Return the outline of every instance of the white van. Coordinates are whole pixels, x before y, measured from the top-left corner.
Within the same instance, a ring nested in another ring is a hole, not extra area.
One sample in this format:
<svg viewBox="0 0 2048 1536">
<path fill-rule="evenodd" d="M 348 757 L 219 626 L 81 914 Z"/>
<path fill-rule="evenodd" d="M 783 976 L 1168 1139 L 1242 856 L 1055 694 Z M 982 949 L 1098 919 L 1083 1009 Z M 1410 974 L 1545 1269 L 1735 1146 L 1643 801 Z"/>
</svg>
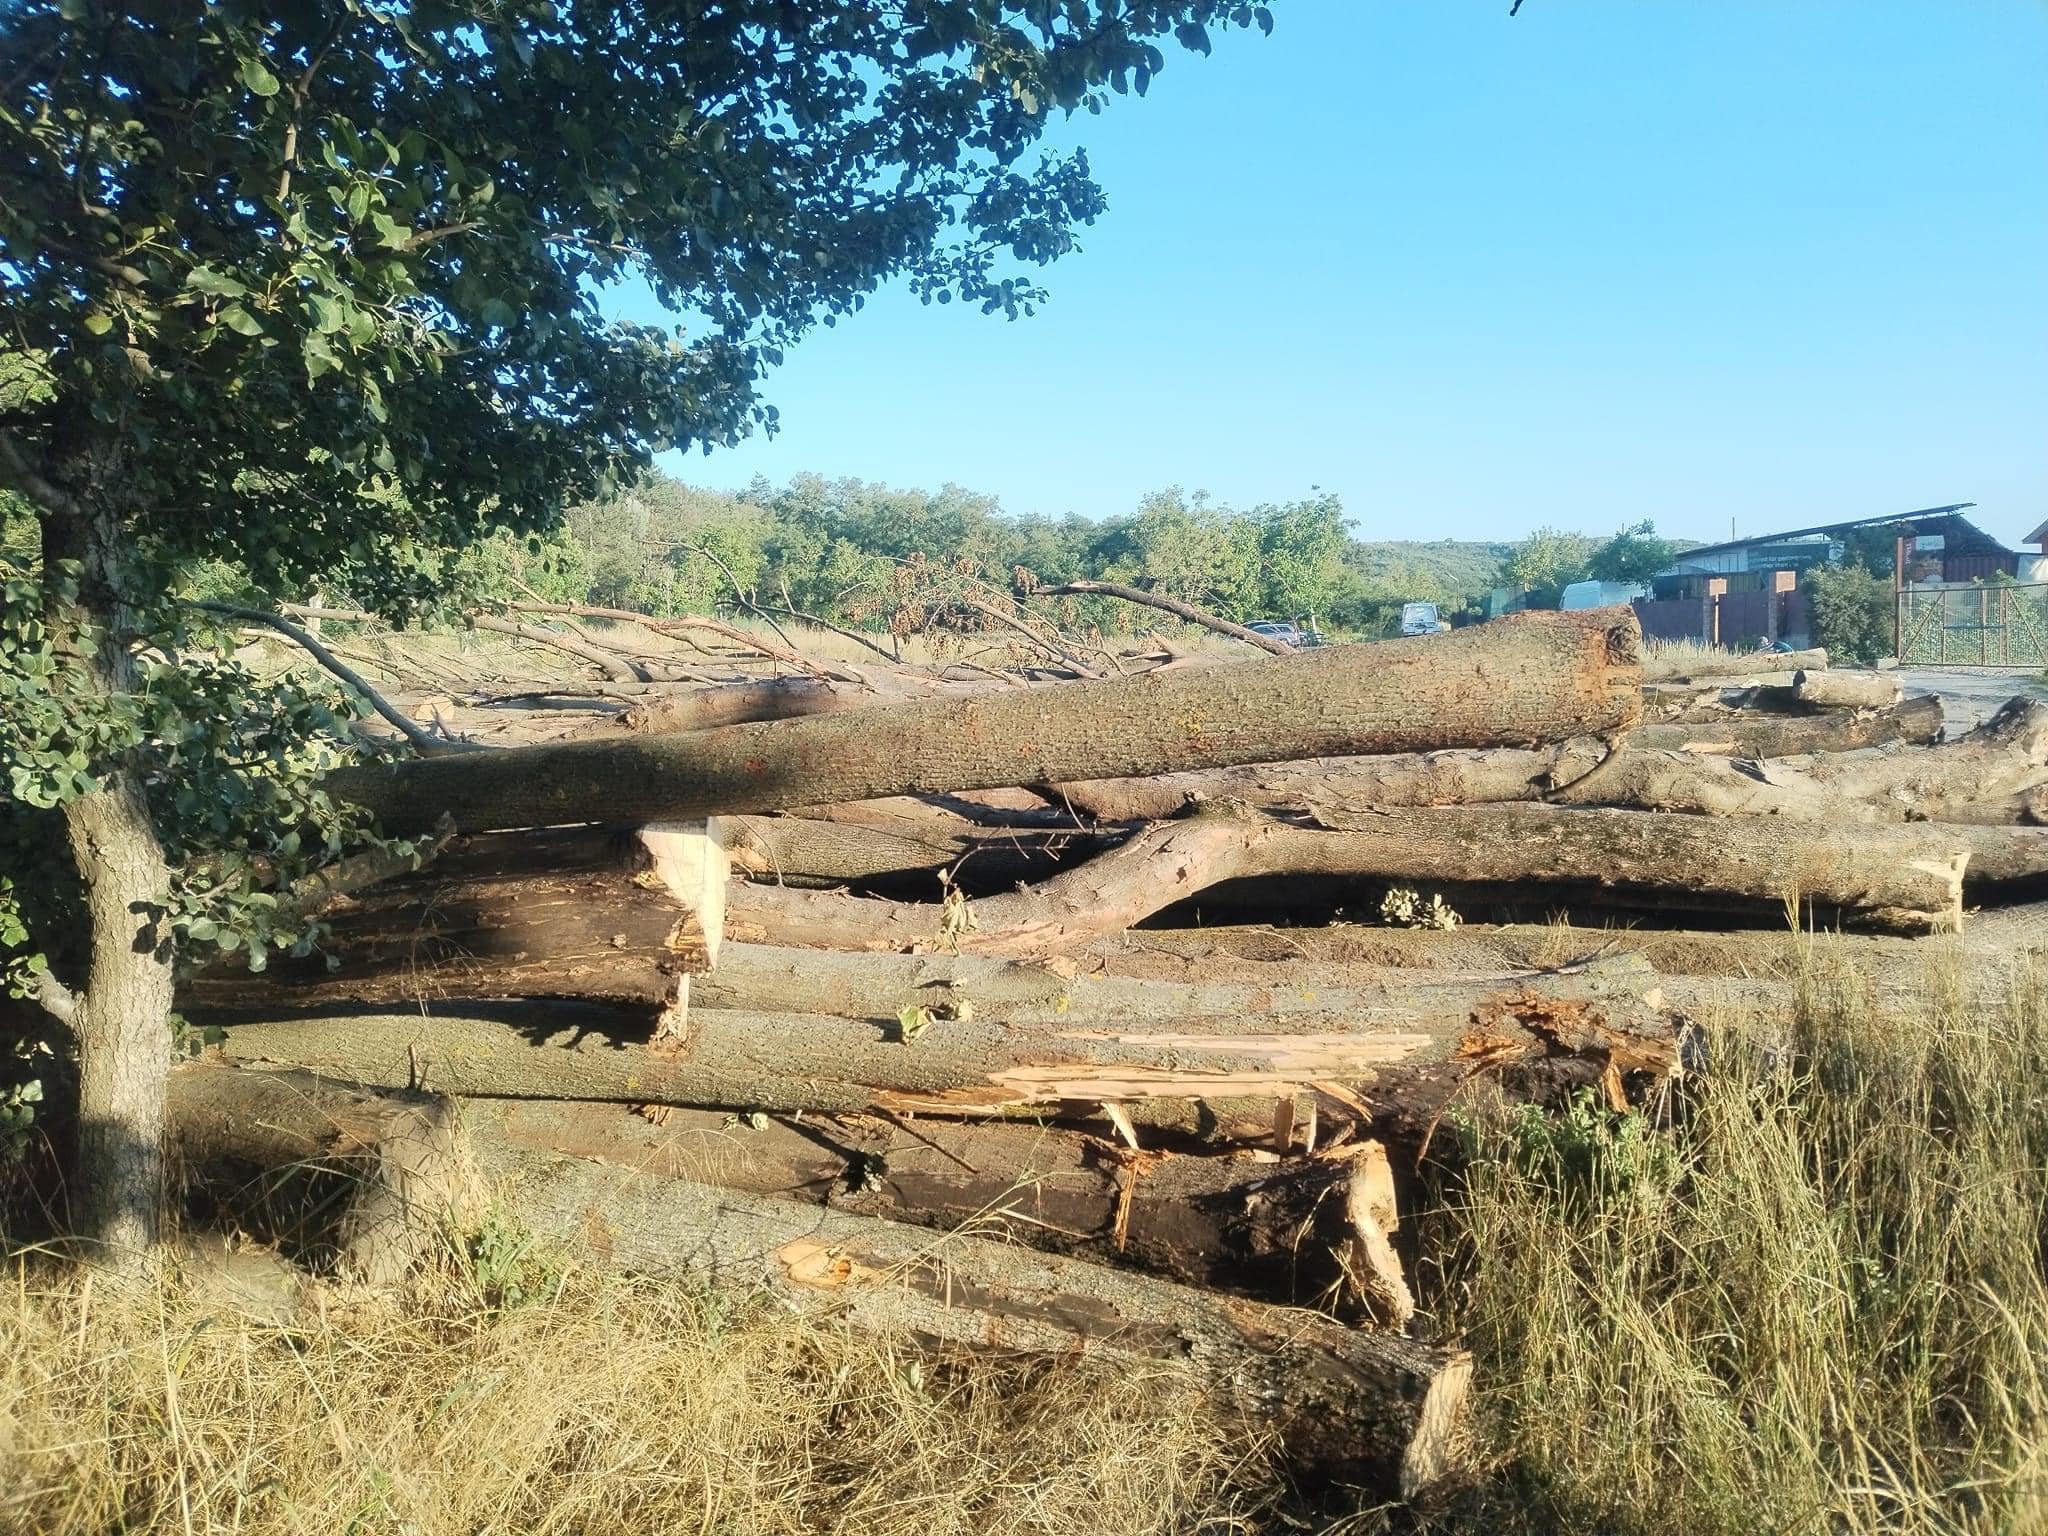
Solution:
<svg viewBox="0 0 2048 1536">
<path fill-rule="evenodd" d="M 1440 622 L 1438 604 L 1427 602 L 1412 602 L 1402 605 L 1400 634 L 1405 637 L 1436 634 L 1448 630 L 1449 626 Z"/>
</svg>

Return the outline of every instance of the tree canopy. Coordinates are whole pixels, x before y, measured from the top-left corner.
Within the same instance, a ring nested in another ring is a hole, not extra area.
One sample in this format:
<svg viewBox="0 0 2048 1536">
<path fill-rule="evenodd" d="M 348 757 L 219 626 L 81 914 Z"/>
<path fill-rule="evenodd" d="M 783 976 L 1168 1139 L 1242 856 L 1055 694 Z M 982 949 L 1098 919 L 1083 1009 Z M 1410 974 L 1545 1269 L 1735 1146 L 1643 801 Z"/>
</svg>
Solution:
<svg viewBox="0 0 2048 1536">
<path fill-rule="evenodd" d="M 357 601 L 400 608 L 428 590 L 444 553 L 490 526 L 537 527 L 662 447 L 727 443 L 771 416 L 756 388 L 790 343 L 900 274 L 925 298 L 1019 315 L 1042 296 L 1024 272 L 1067 252 L 1104 205 L 1083 153 L 1033 155 L 1052 111 L 1099 110 L 1111 92 L 1145 89 L 1170 39 L 1207 52 L 1210 26 L 1271 25 L 1264 9 L 1207 0 L 860 3 L 837 0 L 462 4 L 156 3 L 92 8 L 64 1 L 17 7 L 5 22 L 9 77 L 0 105 L 0 270 L 10 315 L 0 399 L 9 480 L 120 496 L 130 532 L 167 556 L 232 555 L 266 586 L 346 575 Z M 603 292 L 641 279 L 695 334 L 608 322 Z"/>
<path fill-rule="evenodd" d="M 152 1243 L 160 1209 L 162 1080 L 174 964 L 192 946 L 298 941 L 259 918 L 258 854 L 272 879 L 361 832 L 332 818 L 307 770 L 333 725 L 316 697 L 285 696 L 226 663 L 196 663 L 191 608 L 169 601 L 183 574 L 209 562 L 269 598 L 315 588 L 400 618 L 474 572 L 492 534 L 541 532 L 670 448 L 724 444 L 773 419 L 758 386 L 791 344 L 898 278 L 927 300 L 1020 316 L 1042 297 L 1031 271 L 1067 252 L 1105 204 L 1082 152 L 1040 153 L 1048 120 L 1146 89 L 1172 45 L 1208 53 L 1213 29 L 1272 26 L 1265 8 L 1216 0 L 796 0 L 141 0 L 124 7 L 32 0 L 0 11 L 0 482 L 34 510 L 36 558 L 1 571 L 0 667 L 12 705 L 0 737 L 3 835 L 32 839 L 42 866 L 0 896 L 0 949 L 79 1045 L 80 1232 L 122 1255 Z M 620 283 L 644 283 L 682 328 L 613 323 L 604 299 Z M 186 899 L 196 886 L 241 897 L 229 924 Z M 53 915 L 24 902 L 27 888 L 78 899 Z M 73 965 L 59 938 L 83 930 L 92 950 Z M 269 824 L 257 848 L 241 807 L 262 807 Z"/>
</svg>

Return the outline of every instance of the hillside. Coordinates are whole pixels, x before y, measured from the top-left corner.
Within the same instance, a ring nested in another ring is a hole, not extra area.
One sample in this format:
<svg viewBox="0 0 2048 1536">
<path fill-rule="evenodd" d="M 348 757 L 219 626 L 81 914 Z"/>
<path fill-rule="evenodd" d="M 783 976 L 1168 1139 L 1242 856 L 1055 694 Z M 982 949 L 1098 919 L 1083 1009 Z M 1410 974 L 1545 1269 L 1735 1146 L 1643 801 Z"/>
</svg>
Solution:
<svg viewBox="0 0 2048 1536">
<path fill-rule="evenodd" d="M 1477 597 L 1499 582 L 1499 565 L 1512 551 L 1512 544 L 1448 539 L 1433 541 L 1403 540 L 1354 540 L 1348 560 L 1374 586 L 1389 588 L 1435 583 L 1447 597 Z"/>
</svg>

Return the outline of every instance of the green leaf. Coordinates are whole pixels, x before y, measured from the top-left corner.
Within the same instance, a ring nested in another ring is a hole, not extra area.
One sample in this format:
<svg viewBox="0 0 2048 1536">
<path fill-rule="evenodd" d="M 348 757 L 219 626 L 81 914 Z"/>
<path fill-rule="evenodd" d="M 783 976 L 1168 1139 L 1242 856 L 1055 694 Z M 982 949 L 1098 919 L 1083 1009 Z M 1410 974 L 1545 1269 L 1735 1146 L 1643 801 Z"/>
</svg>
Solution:
<svg viewBox="0 0 2048 1536">
<path fill-rule="evenodd" d="M 252 57 L 243 61 L 240 70 L 240 78 L 252 93 L 260 97 L 266 98 L 276 95 L 280 88 L 278 80 L 260 59 Z"/>
<path fill-rule="evenodd" d="M 346 197 L 346 208 L 352 222 L 361 223 L 368 215 L 371 198 L 370 188 L 367 184 L 359 182 L 350 188 Z"/>
<path fill-rule="evenodd" d="M 241 304 L 230 304 L 221 310 L 218 317 L 220 322 L 237 333 L 246 336 L 257 336 L 263 334 L 263 327 Z"/>
<path fill-rule="evenodd" d="M 245 297 L 249 291 L 243 283 L 204 264 L 192 268 L 183 285 L 189 290 L 205 294 L 233 298 Z"/>
<path fill-rule="evenodd" d="M 83 320 L 84 328 L 93 335 L 104 335 L 112 329 L 113 323 L 112 318 L 103 311 L 94 310 L 87 313 Z"/>
</svg>

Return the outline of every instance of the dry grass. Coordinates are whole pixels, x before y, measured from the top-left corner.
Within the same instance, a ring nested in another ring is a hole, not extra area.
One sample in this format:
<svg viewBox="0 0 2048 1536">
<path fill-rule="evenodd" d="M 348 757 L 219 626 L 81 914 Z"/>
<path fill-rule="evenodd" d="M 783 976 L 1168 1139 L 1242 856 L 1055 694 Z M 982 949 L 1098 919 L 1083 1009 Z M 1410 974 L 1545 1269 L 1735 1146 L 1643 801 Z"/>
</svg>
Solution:
<svg viewBox="0 0 2048 1536">
<path fill-rule="evenodd" d="M 1482 1361 L 1482 1434 L 1498 1456 L 1497 1474 L 1443 1528 L 1591 1532 L 2015 1532 L 2048 1530 L 2048 973 L 2025 969 L 1990 1007 L 1966 1003 L 1950 978 L 1932 972 L 1924 1016 L 1905 1022 L 1873 1014 L 1854 975 L 1817 965 L 1805 978 L 1806 1009 L 1791 1035 L 1735 1020 L 1712 1031 L 1710 1061 L 1663 1132 L 1587 1107 L 1560 1123 L 1501 1107 L 1465 1129 L 1478 1162 L 1431 1230 L 1456 1255 L 1438 1293 L 1442 1319 L 1464 1332 Z"/>
<path fill-rule="evenodd" d="M 943 1371 L 881 1341 L 657 1285 L 592 1281 L 536 1306 L 432 1316 L 364 1308 L 286 1328 L 264 1326 L 175 1285 L 128 1297 L 22 1269 L 0 1312 L 0 1529 L 41 1532 L 516 1533 L 765 1533 L 1228 1532 L 1265 1485 L 1254 1446 L 1217 1432 L 1174 1376 L 1112 1381 L 1073 1367 L 1026 1375 L 980 1363 Z"/>
<path fill-rule="evenodd" d="M 1135 1381 L 1073 1363 L 1027 1371 L 976 1360 L 939 1368 L 895 1343 L 668 1286 L 576 1276 L 557 1293 L 515 1244 L 426 1305 L 403 1311 L 340 1297 L 290 1329 L 263 1325 L 179 1285 L 122 1296 L 51 1269 L 19 1264 L 0 1291 L 0 1529 L 42 1532 L 649 1532 L 1045 1533 L 1102 1536 L 1158 1532 L 1583 1532 L 1613 1536 L 2048 1532 L 2048 973 L 2021 971 L 2003 1000 L 1972 1006 L 1953 972 L 1931 967 L 1924 1016 L 1902 1024 L 1875 1016 L 1855 980 L 1823 955 L 1805 976 L 1805 1014 L 1790 1031 L 1735 1019 L 1711 1025 L 1708 1062 L 1660 1126 L 1586 1106 L 1563 1118 L 1484 1108 L 1454 1136 L 1471 1158 L 1439 1208 L 1416 1216 L 1438 1266 L 1420 1276 L 1440 1327 L 1464 1335 L 1479 1357 L 1476 1473 L 1420 1512 L 1306 1510 L 1284 1502 L 1254 1434 L 1222 1421 L 1170 1370 Z M 540 1301 L 497 1308 L 511 1278 Z"/>
</svg>

